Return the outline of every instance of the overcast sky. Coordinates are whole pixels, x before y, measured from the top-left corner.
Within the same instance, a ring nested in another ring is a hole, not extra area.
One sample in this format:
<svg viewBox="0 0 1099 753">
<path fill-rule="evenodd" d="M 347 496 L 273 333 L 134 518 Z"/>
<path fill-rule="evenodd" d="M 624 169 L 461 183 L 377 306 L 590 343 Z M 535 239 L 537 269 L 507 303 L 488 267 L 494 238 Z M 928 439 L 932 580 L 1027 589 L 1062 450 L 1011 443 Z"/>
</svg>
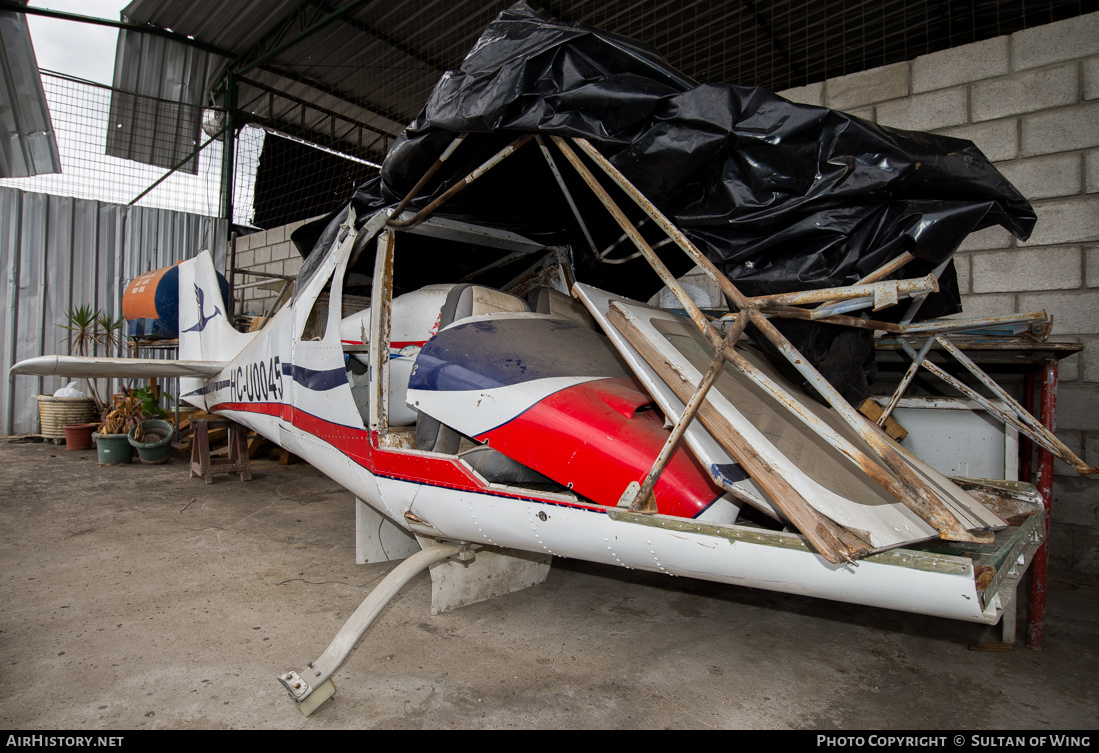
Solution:
<svg viewBox="0 0 1099 753">
<path fill-rule="evenodd" d="M 0 180 L 0 184 L 27 191 L 126 204 L 164 175 L 166 169 L 103 155 L 107 122 L 107 96 L 92 97 L 82 88 L 74 94 L 73 85 L 60 85 L 54 78 L 45 86 L 61 157 L 62 173 Z M 39 68 L 69 75 L 111 86 L 118 29 L 26 14 Z M 142 205 L 180 210 L 207 216 L 217 216 L 219 205 L 221 145 L 216 144 L 199 156 L 199 175 L 176 172 L 140 201 Z M 121 11 L 131 0 L 31 0 L 29 5 L 119 22 Z M 254 159 L 237 167 L 240 172 L 234 203 L 239 225 L 252 221 L 252 183 L 255 166 Z M 241 139 L 257 154 L 263 143 L 263 131 L 247 128 Z M 101 102 L 101 110 L 88 109 L 91 101 Z"/>
<path fill-rule="evenodd" d="M 28 14 L 28 21 L 39 67 L 110 85 L 112 81 L 113 67 L 118 32 L 115 28 L 59 20 Z M 128 0 L 31 0 L 30 6 L 119 21 L 121 9 L 128 4 Z"/>
</svg>

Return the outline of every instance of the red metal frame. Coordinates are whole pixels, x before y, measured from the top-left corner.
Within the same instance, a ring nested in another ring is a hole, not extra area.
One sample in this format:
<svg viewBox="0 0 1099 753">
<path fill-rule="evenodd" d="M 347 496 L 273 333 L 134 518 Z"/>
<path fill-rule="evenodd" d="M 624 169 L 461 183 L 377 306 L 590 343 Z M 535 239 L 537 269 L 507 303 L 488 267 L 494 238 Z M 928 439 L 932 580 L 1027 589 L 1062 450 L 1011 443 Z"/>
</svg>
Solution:
<svg viewBox="0 0 1099 753">
<path fill-rule="evenodd" d="M 1044 622 L 1046 602 L 1046 588 L 1048 572 L 1048 538 L 1052 512 L 1052 500 L 1054 461 L 1052 454 L 1046 450 L 1038 448 L 1038 480 L 1037 487 L 1042 496 L 1046 514 L 1045 527 L 1046 540 L 1035 554 L 1030 570 L 1030 582 L 1027 639 L 1028 648 L 1041 651 L 1044 635 Z M 1054 358 L 1043 363 L 1041 389 L 1041 421 L 1051 432 L 1055 431 L 1058 372 L 1058 363 Z M 1033 378 L 1029 376 L 1032 396 Z"/>
</svg>

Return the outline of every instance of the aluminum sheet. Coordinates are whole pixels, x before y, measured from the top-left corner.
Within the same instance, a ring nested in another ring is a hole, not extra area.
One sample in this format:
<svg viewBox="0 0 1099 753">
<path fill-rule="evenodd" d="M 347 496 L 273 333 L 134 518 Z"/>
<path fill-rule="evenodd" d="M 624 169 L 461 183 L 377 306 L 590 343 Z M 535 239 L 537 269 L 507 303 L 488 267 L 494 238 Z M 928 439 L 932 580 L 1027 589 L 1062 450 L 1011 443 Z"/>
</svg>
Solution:
<svg viewBox="0 0 1099 753">
<path fill-rule="evenodd" d="M 62 172 L 57 143 L 25 15 L 0 11 L 0 177 L 27 177 L 41 174 Z"/>
</svg>

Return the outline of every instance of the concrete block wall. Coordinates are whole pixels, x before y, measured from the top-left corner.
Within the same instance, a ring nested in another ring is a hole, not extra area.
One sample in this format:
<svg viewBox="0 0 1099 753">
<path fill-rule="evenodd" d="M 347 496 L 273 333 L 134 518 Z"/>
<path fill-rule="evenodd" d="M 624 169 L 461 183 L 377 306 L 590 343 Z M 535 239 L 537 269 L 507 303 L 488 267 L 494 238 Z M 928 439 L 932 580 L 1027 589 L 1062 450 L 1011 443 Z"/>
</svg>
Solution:
<svg viewBox="0 0 1099 753">
<path fill-rule="evenodd" d="M 886 126 L 929 131 L 972 140 L 1035 207 L 1039 221 L 1031 238 L 1021 242 L 998 226 L 970 235 L 955 256 L 966 314 L 997 314 L 1045 309 L 1054 316 L 1053 340 L 1083 342 L 1085 351 L 1061 361 L 1057 435 L 1093 466 L 1099 462 L 1099 13 L 1095 13 L 779 93 L 796 102 L 833 107 Z M 1099 573 L 1099 479 L 1080 476 L 1058 460 L 1055 474 L 1054 509 L 1050 554 L 1055 566 Z"/>
<path fill-rule="evenodd" d="M 279 227 L 238 237 L 236 241 L 236 264 L 237 272 L 235 298 L 237 303 L 236 310 L 238 314 L 257 315 L 263 314 L 267 305 L 276 297 L 278 288 L 270 289 L 260 286 L 240 287 L 261 281 L 261 278 L 242 275 L 241 271 L 253 270 L 269 273 L 297 276 L 302 264 L 302 258 L 290 240 L 291 233 L 312 219 L 300 221 Z M 272 284 L 279 281 L 271 279 Z"/>
</svg>

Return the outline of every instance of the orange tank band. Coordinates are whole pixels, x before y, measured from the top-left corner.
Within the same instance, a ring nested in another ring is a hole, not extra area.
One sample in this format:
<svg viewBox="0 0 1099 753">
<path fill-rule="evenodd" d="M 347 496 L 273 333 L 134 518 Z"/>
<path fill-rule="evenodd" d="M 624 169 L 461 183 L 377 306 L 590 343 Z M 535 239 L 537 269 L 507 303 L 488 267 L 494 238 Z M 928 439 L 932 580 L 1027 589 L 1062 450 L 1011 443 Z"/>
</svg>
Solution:
<svg viewBox="0 0 1099 753">
<path fill-rule="evenodd" d="M 155 302 L 156 292 L 162 277 L 172 268 L 171 266 L 151 271 L 139 276 L 127 283 L 123 296 L 122 305 L 122 313 L 127 320 L 144 319 L 155 319 L 159 318 Z"/>
</svg>

